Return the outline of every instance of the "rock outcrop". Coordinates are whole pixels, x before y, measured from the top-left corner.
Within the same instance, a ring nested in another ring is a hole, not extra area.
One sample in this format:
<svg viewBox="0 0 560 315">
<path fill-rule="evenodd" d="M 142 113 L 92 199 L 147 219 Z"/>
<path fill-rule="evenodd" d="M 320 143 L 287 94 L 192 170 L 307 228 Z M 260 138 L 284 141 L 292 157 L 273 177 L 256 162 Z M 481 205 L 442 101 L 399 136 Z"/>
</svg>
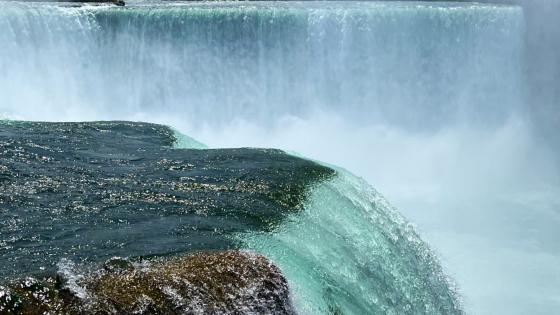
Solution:
<svg viewBox="0 0 560 315">
<path fill-rule="evenodd" d="M 0 314 L 40 314 L 295 314 L 289 298 L 289 290 L 286 280 L 278 268 L 264 257 L 255 253 L 239 251 L 221 251 L 219 252 L 201 252 L 178 258 L 134 262 L 123 259 L 112 259 L 105 263 L 104 267 L 89 274 L 60 274 L 55 277 L 48 277 L 40 281 L 33 278 L 28 278 L 13 282 L 7 287 L 0 287 Z"/>
</svg>

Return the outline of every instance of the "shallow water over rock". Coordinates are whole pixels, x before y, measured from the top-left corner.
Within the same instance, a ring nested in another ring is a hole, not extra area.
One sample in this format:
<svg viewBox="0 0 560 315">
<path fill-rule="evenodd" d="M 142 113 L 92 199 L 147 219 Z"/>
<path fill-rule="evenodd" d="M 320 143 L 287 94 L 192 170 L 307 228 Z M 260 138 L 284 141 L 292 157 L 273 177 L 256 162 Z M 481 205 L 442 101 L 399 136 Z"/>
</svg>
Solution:
<svg viewBox="0 0 560 315">
<path fill-rule="evenodd" d="M 237 247 L 230 235 L 240 232 L 272 230 L 287 215 L 299 210 L 311 184 L 334 174 L 333 170 L 310 161 L 288 155 L 278 150 L 256 149 L 227 149 L 211 150 L 177 149 L 172 147 L 176 140 L 173 131 L 167 127 L 153 124 L 121 122 L 71 123 L 12 123 L 0 124 L 0 270 L 0 278 L 11 278 L 44 272 L 54 271 L 55 264 L 62 258 L 86 262 L 98 262 L 114 256 L 137 256 L 168 255 L 198 250 L 232 249 Z"/>
</svg>

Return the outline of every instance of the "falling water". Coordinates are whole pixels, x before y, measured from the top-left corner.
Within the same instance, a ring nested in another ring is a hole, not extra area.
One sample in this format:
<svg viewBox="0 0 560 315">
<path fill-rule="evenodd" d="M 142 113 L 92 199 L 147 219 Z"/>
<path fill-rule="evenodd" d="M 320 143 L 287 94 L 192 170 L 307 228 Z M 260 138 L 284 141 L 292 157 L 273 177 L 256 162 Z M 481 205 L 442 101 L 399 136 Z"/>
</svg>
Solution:
<svg viewBox="0 0 560 315">
<path fill-rule="evenodd" d="M 213 147 L 249 146 L 278 147 L 346 167 L 375 186 L 408 217 L 439 254 L 448 273 L 457 280 L 467 310 L 477 314 L 547 313 L 558 306 L 558 246 L 553 237 L 558 221 L 560 182 L 552 151 L 535 139 L 539 123 L 526 118 L 531 110 L 524 74 L 524 13 L 522 7 L 474 3 L 366 2 L 186 3 L 134 2 L 124 8 L 101 6 L 70 6 L 0 2 L 0 118 L 59 121 L 114 119 L 140 120 L 167 124 Z M 291 263 L 278 254 L 278 259 L 288 271 Z M 263 244 L 263 251 L 276 252 Z M 262 239 L 252 239 L 258 247 Z"/>
</svg>

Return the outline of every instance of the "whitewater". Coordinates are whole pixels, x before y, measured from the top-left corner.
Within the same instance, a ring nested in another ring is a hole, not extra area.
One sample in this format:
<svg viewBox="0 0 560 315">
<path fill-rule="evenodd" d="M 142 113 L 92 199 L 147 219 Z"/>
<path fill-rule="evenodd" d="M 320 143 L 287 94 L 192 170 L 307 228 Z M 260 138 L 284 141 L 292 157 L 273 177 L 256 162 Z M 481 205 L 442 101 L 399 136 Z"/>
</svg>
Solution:
<svg viewBox="0 0 560 315">
<path fill-rule="evenodd" d="M 455 309 L 456 290 L 467 314 L 551 314 L 560 307 L 560 257 L 556 231 L 560 218 L 560 174 L 556 149 L 540 138 L 541 122 L 532 116 L 525 75 L 525 13 L 520 6 L 470 3 L 386 2 L 210 2 L 196 3 L 131 1 L 126 7 L 0 2 L 0 118 L 13 120 L 62 121 L 129 120 L 166 124 L 212 148 L 235 147 L 262 147 L 279 148 L 343 167 L 366 180 L 361 180 L 338 168 L 339 178 L 317 186 L 302 217 L 294 218 L 276 234 L 238 235 L 239 241 L 273 259 L 282 269 L 293 287 L 296 305 L 310 313 L 336 312 L 327 301 L 342 305 L 342 311 L 358 314 L 366 309 L 397 314 L 408 311 L 388 307 L 406 299 L 414 310 L 427 301 L 422 313 L 437 313 L 430 303 L 445 295 L 443 310 Z M 349 275 L 372 275 L 363 261 L 375 261 L 384 275 L 392 275 L 393 296 L 375 296 L 380 287 Z M 426 284 L 411 271 L 437 279 L 433 295 L 419 296 Z M 321 275 L 322 283 L 315 283 L 297 270 L 300 265 Z M 423 258 L 421 266 L 408 266 L 406 253 L 416 252 Z M 337 293 L 337 283 L 350 294 L 367 297 L 358 303 Z M 301 244 L 296 241 L 312 237 L 301 226 L 311 228 L 321 239 Z M 392 240 L 407 238 L 405 249 L 390 246 Z M 396 285 L 410 282 L 410 292 Z M 403 219 L 381 194 L 408 219 Z M 322 265 L 319 256 L 333 265 Z"/>
</svg>

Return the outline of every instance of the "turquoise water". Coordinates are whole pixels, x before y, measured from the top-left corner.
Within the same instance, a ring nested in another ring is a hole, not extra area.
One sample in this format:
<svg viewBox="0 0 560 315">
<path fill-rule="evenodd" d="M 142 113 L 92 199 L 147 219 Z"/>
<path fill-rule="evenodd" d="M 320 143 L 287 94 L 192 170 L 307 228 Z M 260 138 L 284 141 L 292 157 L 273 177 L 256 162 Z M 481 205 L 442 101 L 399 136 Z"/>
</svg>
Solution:
<svg viewBox="0 0 560 315">
<path fill-rule="evenodd" d="M 303 314 L 462 314 L 457 294 L 426 243 L 421 240 L 407 221 L 364 181 L 341 169 L 336 170 L 277 150 L 255 149 L 203 149 L 199 143 L 164 126 L 144 123 L 120 122 L 58 123 L 4 122 L 0 126 L 0 215 L 0 274 L 5 280 L 62 275 L 61 285 L 88 305 L 89 289 L 82 281 L 89 278 L 102 262 L 113 257 L 125 257 L 142 262 L 144 258 L 179 256 L 200 251 L 248 249 L 263 254 L 280 267 L 289 284 L 296 309 Z M 4 295 L 6 281 L 1 281 L 0 292 Z M 191 149 L 180 148 L 188 139 Z M 0 313 L 7 303 L 0 300 Z"/>
<path fill-rule="evenodd" d="M 458 299 L 450 280 L 442 271 L 432 251 L 418 236 L 411 225 L 377 192 L 363 180 L 342 169 L 337 169 L 338 177 L 315 187 L 303 214 L 291 216 L 287 223 L 272 233 L 259 233 L 239 236 L 241 243 L 249 248 L 265 254 L 278 264 L 288 279 L 294 294 L 294 301 L 303 314 L 462 314 Z"/>
<path fill-rule="evenodd" d="M 288 280 L 296 307 L 303 314 L 461 314 L 460 297 L 452 279 L 445 275 L 434 253 L 415 231 L 412 225 L 378 192 L 362 179 L 341 168 L 336 168 L 337 176 L 327 182 L 317 184 L 312 191 L 302 213 L 289 216 L 285 223 L 272 232 L 245 233 L 235 236 L 241 247 L 264 254 L 278 265 Z M 199 142 L 177 132 L 177 139 L 188 139 L 187 145 L 194 149 L 203 148 Z"/>
</svg>

